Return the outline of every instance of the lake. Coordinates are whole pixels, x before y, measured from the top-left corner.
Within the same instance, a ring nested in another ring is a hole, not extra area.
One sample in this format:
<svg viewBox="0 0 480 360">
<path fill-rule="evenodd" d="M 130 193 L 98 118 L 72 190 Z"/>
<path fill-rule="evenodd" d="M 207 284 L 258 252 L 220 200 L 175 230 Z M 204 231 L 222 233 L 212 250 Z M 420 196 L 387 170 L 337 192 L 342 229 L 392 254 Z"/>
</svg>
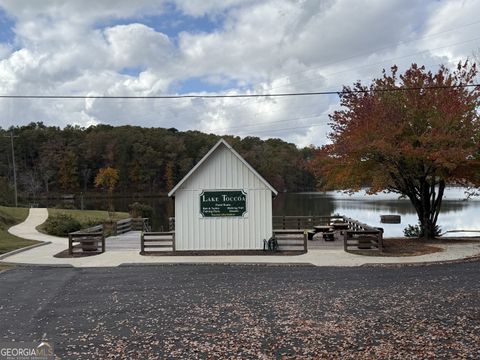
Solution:
<svg viewBox="0 0 480 360">
<path fill-rule="evenodd" d="M 403 229 L 409 224 L 414 225 L 418 223 L 416 212 L 408 199 L 399 199 L 398 194 L 383 194 L 371 195 L 361 192 L 350 195 L 336 192 L 316 193 L 282 194 L 274 202 L 274 215 L 284 215 L 322 215 L 337 214 L 344 215 L 376 227 L 382 227 L 384 231 L 384 236 L 389 237 L 403 236 Z M 469 236 L 480 235 L 480 225 L 478 221 L 480 214 L 480 199 L 474 198 L 466 201 L 463 188 L 450 188 L 446 189 L 438 222 L 443 232 L 450 230 L 479 230 L 478 233 L 463 233 L 446 234 L 450 236 L 468 235 Z M 381 224 L 379 215 L 388 215 L 390 214 L 401 215 L 401 224 Z"/>
<path fill-rule="evenodd" d="M 387 237 L 403 236 L 403 229 L 409 224 L 413 225 L 417 223 L 416 213 L 409 200 L 401 199 L 395 194 L 387 194 L 367 195 L 364 191 L 352 195 L 336 192 L 320 193 L 316 192 L 308 193 L 281 193 L 273 201 L 273 215 L 312 215 L 327 216 L 335 214 L 344 215 L 376 227 L 383 227 Z M 450 188 L 446 190 L 438 223 L 443 231 L 452 230 L 480 230 L 480 226 L 477 220 L 480 214 L 480 202 L 477 198 L 465 201 L 464 188 Z M 172 198 L 162 197 L 127 197 L 114 199 L 114 206 L 117 211 L 128 211 L 128 205 L 136 201 L 148 204 L 154 208 L 154 214 L 152 220 L 152 225 L 154 230 L 168 229 L 168 217 L 173 216 L 174 210 Z M 84 199 L 84 209 L 106 209 L 106 204 L 104 199 Z M 401 215 L 401 224 L 380 224 L 380 216 L 388 214 L 396 214 Z M 80 208 L 80 200 L 77 196 L 75 205 Z M 54 206 L 56 203 L 49 202 L 48 206 Z"/>
</svg>

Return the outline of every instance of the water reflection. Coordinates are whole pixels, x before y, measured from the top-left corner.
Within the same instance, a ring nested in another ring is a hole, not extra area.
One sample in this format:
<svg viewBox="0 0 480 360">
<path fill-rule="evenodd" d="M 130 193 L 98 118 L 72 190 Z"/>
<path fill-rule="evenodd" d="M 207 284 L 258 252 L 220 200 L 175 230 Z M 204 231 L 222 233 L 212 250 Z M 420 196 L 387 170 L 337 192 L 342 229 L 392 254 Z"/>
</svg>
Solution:
<svg viewBox="0 0 480 360">
<path fill-rule="evenodd" d="M 414 209 L 409 200 L 399 198 L 397 194 L 385 194 L 369 195 L 364 192 L 356 193 L 352 195 L 336 192 L 321 193 L 280 194 L 274 201 L 274 215 L 323 215 L 338 214 L 345 215 L 376 227 L 382 227 L 385 231 L 385 236 L 391 237 L 396 236 L 403 236 L 403 229 L 409 224 L 417 224 L 418 220 Z M 480 226 L 477 223 L 476 218 L 480 212 L 480 201 L 476 200 L 465 201 L 464 189 L 458 188 L 451 188 L 446 190 L 438 223 L 443 231 L 452 230 L 480 230 Z M 379 216 L 387 214 L 401 215 L 401 224 L 382 224 Z"/>
<path fill-rule="evenodd" d="M 314 192 L 310 193 L 281 193 L 273 199 L 273 215 L 313 215 L 326 216 L 336 214 L 342 214 L 374 226 L 384 228 L 386 237 L 403 236 L 403 229 L 409 224 L 417 224 L 416 211 L 407 199 L 399 199 L 397 194 L 388 194 L 368 195 L 362 192 L 351 195 L 334 192 L 321 193 Z M 439 220 L 439 224 L 443 231 L 450 230 L 480 230 L 476 220 L 480 212 L 480 200 L 474 200 L 465 201 L 464 189 L 454 188 L 446 191 Z M 154 230 L 168 229 L 168 217 L 174 216 L 174 204 L 173 200 L 165 196 L 157 197 L 123 197 L 114 199 L 114 206 L 117 211 L 128 211 L 128 205 L 136 201 L 150 205 L 153 209 L 152 225 Z M 98 198 L 90 198 L 83 201 L 84 209 L 106 209 L 106 203 L 104 199 Z M 401 224 L 380 224 L 380 215 L 392 214 L 401 215 Z M 40 202 L 40 206 L 48 206 L 53 207 L 59 204 L 60 200 L 51 200 L 47 202 Z M 81 209 L 81 201 L 79 195 L 75 199 L 75 206 Z"/>
</svg>

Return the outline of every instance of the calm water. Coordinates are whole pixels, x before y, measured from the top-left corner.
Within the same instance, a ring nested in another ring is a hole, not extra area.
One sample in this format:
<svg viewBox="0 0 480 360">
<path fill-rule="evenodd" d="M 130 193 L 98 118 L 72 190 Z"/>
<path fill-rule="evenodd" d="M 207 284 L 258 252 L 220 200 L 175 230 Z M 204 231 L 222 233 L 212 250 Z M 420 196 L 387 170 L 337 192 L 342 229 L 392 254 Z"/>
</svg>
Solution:
<svg viewBox="0 0 480 360">
<path fill-rule="evenodd" d="M 275 214 L 296 215 L 311 215 L 318 214 L 322 215 L 337 214 L 344 215 L 376 227 L 383 227 L 386 237 L 403 236 L 403 229 L 409 224 L 416 225 L 418 222 L 415 210 L 408 199 L 399 199 L 397 194 L 386 194 L 368 195 L 362 192 L 351 195 L 340 193 L 329 192 L 325 193 L 282 194 L 282 196 L 274 201 Z M 446 190 L 438 222 L 443 232 L 449 230 L 479 230 L 479 232 L 466 234 L 471 236 L 480 234 L 480 225 L 478 221 L 480 214 L 480 199 L 476 198 L 465 201 L 464 189 L 455 188 Z M 388 214 L 401 215 L 401 224 L 382 224 L 379 216 Z M 455 233 L 447 236 L 457 236 L 462 234 Z"/>
<path fill-rule="evenodd" d="M 380 194 L 373 196 L 362 193 L 357 193 L 351 196 L 346 194 L 333 192 L 321 193 L 299 193 L 279 194 L 273 201 L 273 215 L 317 215 L 326 216 L 336 214 L 345 215 L 373 226 L 383 227 L 385 231 L 385 236 L 402 236 L 404 228 L 409 224 L 417 224 L 416 214 L 409 200 L 399 199 L 397 194 Z M 477 220 L 480 215 L 480 199 L 465 201 L 463 189 L 453 188 L 455 189 L 447 189 L 438 223 L 443 231 L 450 230 L 480 230 L 480 225 Z M 149 204 L 154 210 L 152 222 L 154 230 L 168 229 L 168 217 L 173 216 L 174 212 L 173 201 L 166 197 L 133 198 L 127 197 L 113 200 L 116 211 L 128 211 L 128 205 L 136 201 Z M 99 199 L 84 199 L 84 209 L 106 209 L 105 200 Z M 395 214 L 401 215 L 401 224 L 380 224 L 380 215 Z M 75 205 L 80 208 L 80 199 L 76 198 Z M 53 207 L 56 203 L 49 203 Z"/>
</svg>

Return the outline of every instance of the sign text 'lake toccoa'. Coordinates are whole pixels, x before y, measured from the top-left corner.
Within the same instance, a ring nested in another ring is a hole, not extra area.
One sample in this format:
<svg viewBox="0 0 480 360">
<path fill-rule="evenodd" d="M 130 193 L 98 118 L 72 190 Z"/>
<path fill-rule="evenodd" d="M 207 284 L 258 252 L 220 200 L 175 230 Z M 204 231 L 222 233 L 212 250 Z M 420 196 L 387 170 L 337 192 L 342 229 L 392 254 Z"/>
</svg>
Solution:
<svg viewBox="0 0 480 360">
<path fill-rule="evenodd" d="M 246 198 L 247 194 L 242 190 L 224 190 L 208 191 L 204 190 L 200 195 L 200 212 L 203 217 L 220 217 L 235 216 L 239 217 L 244 216 L 247 211 L 246 204 Z"/>
</svg>

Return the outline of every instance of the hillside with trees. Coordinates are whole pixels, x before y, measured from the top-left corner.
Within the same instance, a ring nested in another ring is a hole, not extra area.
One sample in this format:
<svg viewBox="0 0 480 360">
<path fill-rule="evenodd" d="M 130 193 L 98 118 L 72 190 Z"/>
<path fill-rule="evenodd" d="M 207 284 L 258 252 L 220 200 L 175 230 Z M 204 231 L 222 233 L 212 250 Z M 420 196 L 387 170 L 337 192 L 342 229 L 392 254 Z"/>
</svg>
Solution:
<svg viewBox="0 0 480 360">
<path fill-rule="evenodd" d="M 194 131 L 181 132 L 173 128 L 144 128 L 136 126 L 119 126 L 99 125 L 86 128 L 71 125 L 64 128 L 46 126 L 42 122 L 0 130 L 0 203 L 12 203 L 13 184 L 12 157 L 8 135 L 12 132 L 16 136 L 14 140 L 19 194 L 24 197 L 52 196 L 61 194 L 86 193 L 100 193 L 101 189 L 95 186 L 95 178 L 101 169 L 110 167 L 118 171 L 118 183 L 115 191 L 122 193 L 164 194 L 170 190 L 207 152 L 218 140 L 220 136 Z M 276 139 L 261 140 L 255 137 L 240 138 L 233 136 L 224 136 L 226 140 L 261 174 L 279 191 L 302 191 L 315 189 L 315 180 L 305 165 L 311 157 L 313 152 L 311 148 L 298 149 L 295 145 Z"/>
</svg>

